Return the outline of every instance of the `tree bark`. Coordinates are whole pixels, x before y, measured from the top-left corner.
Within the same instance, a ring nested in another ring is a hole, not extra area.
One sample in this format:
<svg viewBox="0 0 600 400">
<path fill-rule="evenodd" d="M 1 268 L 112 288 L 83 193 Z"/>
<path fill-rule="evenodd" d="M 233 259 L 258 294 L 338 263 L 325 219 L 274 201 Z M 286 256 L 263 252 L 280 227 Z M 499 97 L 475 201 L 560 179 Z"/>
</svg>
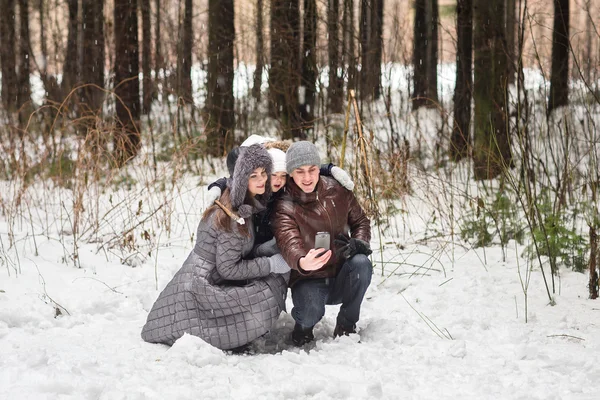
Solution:
<svg viewBox="0 0 600 400">
<path fill-rule="evenodd" d="M 6 111 L 15 111 L 17 106 L 17 99 L 18 95 L 17 88 L 16 55 L 16 48 L 15 41 L 16 35 L 15 28 L 15 0 L 1 0 L 0 4 L 3 14 L 0 20 L 0 60 L 2 75 L 2 105 Z"/>
<path fill-rule="evenodd" d="M 554 8 L 555 10 L 552 43 L 552 61 L 550 87 L 550 93 L 548 101 L 548 114 L 557 108 L 568 104 L 569 54 L 570 47 L 569 32 L 569 0 L 554 0 Z"/>
<path fill-rule="evenodd" d="M 299 57 L 300 45 L 299 5 L 298 0 L 271 0 L 271 58 L 269 78 L 269 115 L 281 122 L 282 139 L 300 138 L 304 136 L 299 128 L 298 103 L 298 91 L 301 75 Z"/>
<path fill-rule="evenodd" d="M 139 94 L 139 53 L 137 0 L 115 0 L 114 5 L 115 72 L 115 85 L 117 128 L 115 132 L 114 142 L 115 158 L 119 166 L 123 165 L 136 155 L 140 144 L 139 121 L 141 108 Z"/>
<path fill-rule="evenodd" d="M 185 100 L 189 102 L 193 102 L 192 91 L 192 82 L 191 77 L 192 59 L 193 37 L 193 28 L 192 23 L 193 17 L 193 0 L 185 0 L 185 6 L 183 22 L 180 62 L 181 70 L 177 72 L 180 79 L 179 95 Z"/>
<path fill-rule="evenodd" d="M 413 69 L 413 83 L 412 106 L 414 110 L 427 105 L 428 94 L 427 91 L 427 38 L 428 26 L 426 17 L 427 13 L 426 0 L 416 0 L 414 5 L 415 9 L 413 32 L 413 55 L 412 59 Z"/>
<path fill-rule="evenodd" d="M 75 84 L 77 77 L 78 55 L 77 47 L 78 29 L 78 0 L 67 0 L 68 8 L 68 29 L 65 58 L 63 65 L 63 70 L 61 88 L 63 96 L 67 96 Z"/>
<path fill-rule="evenodd" d="M 92 84 L 96 86 L 84 86 L 81 90 L 81 100 L 82 106 L 88 107 L 86 111 L 92 114 L 97 114 L 102 106 L 104 95 L 102 88 L 104 88 L 104 73 L 105 61 L 104 38 L 104 0 L 81 0 L 83 24 L 82 25 L 82 33 L 83 47 L 81 69 L 81 80 L 80 84 Z"/>
<path fill-rule="evenodd" d="M 264 39 L 263 8 L 263 0 L 257 0 L 256 7 L 256 68 L 254 74 L 252 93 L 253 98 L 259 103 L 261 99 L 261 92 L 262 80 L 264 65 Z"/>
<path fill-rule="evenodd" d="M 453 160 L 458 161 L 467 156 L 470 139 L 470 130 L 472 87 L 472 65 L 473 15 L 472 0 L 457 0 L 457 23 L 456 84 L 454 94 L 454 122 L 450 145 L 450 154 Z"/>
<path fill-rule="evenodd" d="M 426 79 L 427 87 L 428 106 L 434 107 L 439 103 L 437 91 L 437 75 L 438 53 L 438 39 L 439 11 L 438 0 L 427 0 L 427 19 L 428 23 L 427 32 L 427 81 Z"/>
<path fill-rule="evenodd" d="M 158 85 L 160 73 L 162 66 L 161 41 L 161 0 L 155 0 L 156 14 L 155 37 L 155 57 L 154 61 L 155 79 L 153 95 L 153 99 L 158 97 Z"/>
<path fill-rule="evenodd" d="M 317 14 L 317 5 L 315 0 L 304 0 L 304 20 L 303 43 L 300 91 L 298 100 L 299 106 L 299 115 L 302 126 L 302 136 L 306 137 L 307 133 L 313 128 L 314 122 L 315 92 L 317 75 L 318 71 L 316 57 Z"/>
<path fill-rule="evenodd" d="M 208 0 L 208 58 L 206 112 L 208 124 L 207 135 L 207 151 L 214 155 L 222 155 L 233 143 L 234 124 L 235 126 L 233 87 L 234 69 L 234 42 L 235 38 L 234 15 L 234 0 Z"/>
<path fill-rule="evenodd" d="M 347 66 L 347 87 L 349 88 L 356 89 L 356 75 L 357 71 L 356 66 L 355 44 L 354 9 L 354 0 L 344 0 L 343 28 L 343 40 L 342 47 L 343 65 Z"/>
<path fill-rule="evenodd" d="M 30 76 L 31 72 L 30 59 L 30 50 L 31 46 L 29 30 L 29 13 L 28 0 L 18 0 L 19 8 L 19 29 L 20 33 L 19 42 L 19 66 L 17 94 L 17 107 L 19 108 L 24 106 L 31 98 L 31 93 Z"/>
<path fill-rule="evenodd" d="M 371 24 L 372 30 L 370 46 L 373 50 L 373 55 L 370 63 L 371 67 L 370 75 L 371 91 L 373 94 L 373 99 L 379 99 L 381 95 L 381 65 L 383 53 L 383 20 L 384 0 L 372 0 L 373 8 Z"/>
<path fill-rule="evenodd" d="M 508 68 L 508 80 L 510 84 L 514 83 L 516 76 L 516 28 L 516 0 L 506 0 L 506 40 L 507 46 Z"/>
<path fill-rule="evenodd" d="M 361 68 L 359 74 L 359 97 L 362 101 L 370 96 L 370 85 L 369 80 L 368 67 L 370 64 L 370 54 L 369 49 L 371 30 L 370 32 L 371 10 L 370 0 L 360 0 L 359 40 L 360 50 L 360 62 Z"/>
<path fill-rule="evenodd" d="M 331 113 L 342 113 L 344 100 L 343 95 L 343 76 L 341 75 L 342 69 L 340 53 L 339 26 L 339 0 L 328 0 L 327 15 L 328 49 L 328 68 L 329 66 L 328 78 L 329 82 L 328 87 L 328 111 Z"/>
<path fill-rule="evenodd" d="M 474 96 L 475 111 L 474 128 L 474 147 L 473 151 L 474 165 L 474 176 L 476 180 L 491 179 L 497 177 L 507 168 L 512 166 L 510 139 L 507 128 L 507 63 L 504 20 L 504 0 L 474 0 L 474 7 Z"/>
<path fill-rule="evenodd" d="M 142 113 L 147 115 L 150 111 L 153 93 L 152 89 L 151 68 L 151 46 L 152 40 L 151 33 L 150 10 L 151 12 L 150 0 L 140 0 L 139 5 L 141 10 L 142 24 L 142 72 L 143 76 L 142 81 Z"/>
<path fill-rule="evenodd" d="M 369 98 L 376 99 L 380 96 L 381 76 L 382 43 L 383 21 L 383 0 L 361 0 L 360 33 L 361 57 L 360 86 L 360 98 L 364 100 Z"/>
</svg>

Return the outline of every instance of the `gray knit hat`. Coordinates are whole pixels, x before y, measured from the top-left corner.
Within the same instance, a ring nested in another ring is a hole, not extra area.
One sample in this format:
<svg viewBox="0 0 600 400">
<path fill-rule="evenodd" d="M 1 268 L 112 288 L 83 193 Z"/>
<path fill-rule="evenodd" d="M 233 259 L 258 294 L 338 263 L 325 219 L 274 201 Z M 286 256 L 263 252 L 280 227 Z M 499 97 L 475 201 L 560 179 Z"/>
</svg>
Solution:
<svg viewBox="0 0 600 400">
<path fill-rule="evenodd" d="M 286 165 L 287 173 L 290 174 L 297 168 L 308 165 L 315 165 L 320 166 L 321 162 L 318 150 L 313 143 L 306 141 L 300 141 L 292 144 L 286 152 Z"/>
<path fill-rule="evenodd" d="M 227 182 L 230 189 L 230 199 L 233 210 L 237 211 L 238 215 L 243 218 L 247 218 L 251 216 L 253 212 L 253 207 L 245 203 L 247 192 L 249 177 L 256 168 L 264 168 L 268 178 L 266 184 L 264 195 L 257 196 L 257 200 L 264 205 L 271 195 L 270 177 L 272 172 L 272 158 L 264 147 L 260 144 L 256 144 L 248 147 L 241 147 L 235 166 L 233 173 L 233 177 Z"/>
</svg>

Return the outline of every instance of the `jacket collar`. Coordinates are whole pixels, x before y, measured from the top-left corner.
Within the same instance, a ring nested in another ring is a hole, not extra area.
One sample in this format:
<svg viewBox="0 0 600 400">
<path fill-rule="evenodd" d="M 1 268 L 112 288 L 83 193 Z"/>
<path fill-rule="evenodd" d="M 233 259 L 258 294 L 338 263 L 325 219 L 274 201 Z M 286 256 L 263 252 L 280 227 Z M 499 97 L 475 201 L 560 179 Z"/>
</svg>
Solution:
<svg viewBox="0 0 600 400">
<path fill-rule="evenodd" d="M 316 186 L 314 191 L 310 193 L 305 193 L 294 181 L 290 176 L 288 182 L 288 186 L 287 190 L 290 195 L 295 202 L 303 204 L 318 201 L 318 193 L 320 189 L 321 185 L 321 177 L 319 177 L 319 180 Z"/>
</svg>

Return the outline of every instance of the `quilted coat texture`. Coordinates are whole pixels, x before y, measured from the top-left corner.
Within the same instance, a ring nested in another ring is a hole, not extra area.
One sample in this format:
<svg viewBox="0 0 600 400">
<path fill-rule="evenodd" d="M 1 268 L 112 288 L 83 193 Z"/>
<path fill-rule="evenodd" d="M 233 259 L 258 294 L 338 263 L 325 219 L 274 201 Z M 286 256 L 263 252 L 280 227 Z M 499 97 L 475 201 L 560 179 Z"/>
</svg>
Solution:
<svg viewBox="0 0 600 400">
<path fill-rule="evenodd" d="M 284 308 L 289 274 L 281 275 L 270 273 L 269 257 L 243 259 L 251 252 L 254 240 L 253 235 L 254 229 L 251 218 L 246 219 L 251 236 L 247 237 L 239 233 L 236 226 L 232 226 L 231 232 L 225 232 L 213 226 L 214 212 L 199 224 L 195 246 L 180 270 L 175 275 L 158 297 L 149 314 L 141 334 L 142 338 L 147 342 L 171 345 L 185 333 L 197 336 L 219 349 L 227 350 L 247 344 L 270 330 Z"/>
</svg>

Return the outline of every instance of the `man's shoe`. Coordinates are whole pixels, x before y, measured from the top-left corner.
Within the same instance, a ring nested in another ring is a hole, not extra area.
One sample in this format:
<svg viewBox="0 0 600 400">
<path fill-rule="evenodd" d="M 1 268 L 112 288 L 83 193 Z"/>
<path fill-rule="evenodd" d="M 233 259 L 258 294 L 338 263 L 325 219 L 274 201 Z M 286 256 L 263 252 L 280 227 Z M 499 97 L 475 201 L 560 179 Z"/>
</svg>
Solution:
<svg viewBox="0 0 600 400">
<path fill-rule="evenodd" d="M 343 335 L 348 336 L 351 334 L 355 334 L 356 333 L 355 324 L 350 327 L 345 327 L 338 323 L 335 328 L 333 333 L 333 337 L 335 338 L 340 337 Z"/>
<path fill-rule="evenodd" d="M 295 324 L 294 328 L 291 335 L 292 342 L 295 346 L 300 347 L 314 340 L 313 327 L 307 328 L 302 328 L 302 326 L 298 324 Z"/>
</svg>

